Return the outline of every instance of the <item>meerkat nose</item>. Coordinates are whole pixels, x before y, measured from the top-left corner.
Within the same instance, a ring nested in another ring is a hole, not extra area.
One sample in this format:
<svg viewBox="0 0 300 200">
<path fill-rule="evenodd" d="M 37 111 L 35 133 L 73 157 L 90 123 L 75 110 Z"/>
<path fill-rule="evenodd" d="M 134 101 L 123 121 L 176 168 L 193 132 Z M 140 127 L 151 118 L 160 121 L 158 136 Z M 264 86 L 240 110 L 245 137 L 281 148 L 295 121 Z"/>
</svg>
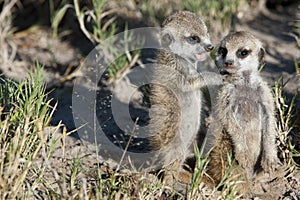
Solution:
<svg viewBox="0 0 300 200">
<path fill-rule="evenodd" d="M 214 48 L 215 47 L 211 44 L 209 44 L 204 47 L 207 52 L 211 52 Z"/>
<path fill-rule="evenodd" d="M 228 67 L 232 67 L 234 62 L 233 60 L 226 60 L 225 62 L 225 66 Z"/>
</svg>

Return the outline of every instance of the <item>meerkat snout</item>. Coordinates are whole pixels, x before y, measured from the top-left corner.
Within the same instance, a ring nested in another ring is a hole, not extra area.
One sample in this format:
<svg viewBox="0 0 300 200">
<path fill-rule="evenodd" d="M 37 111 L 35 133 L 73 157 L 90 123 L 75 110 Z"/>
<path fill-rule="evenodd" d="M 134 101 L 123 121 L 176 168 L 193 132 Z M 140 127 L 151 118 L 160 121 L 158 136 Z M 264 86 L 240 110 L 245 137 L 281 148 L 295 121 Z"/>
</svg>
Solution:
<svg viewBox="0 0 300 200">
<path fill-rule="evenodd" d="M 234 63 L 234 61 L 232 60 L 226 60 L 225 62 L 225 66 L 228 67 L 232 67 Z"/>
<path fill-rule="evenodd" d="M 215 47 L 211 44 L 209 44 L 204 47 L 207 52 L 211 52 L 214 48 Z"/>
</svg>

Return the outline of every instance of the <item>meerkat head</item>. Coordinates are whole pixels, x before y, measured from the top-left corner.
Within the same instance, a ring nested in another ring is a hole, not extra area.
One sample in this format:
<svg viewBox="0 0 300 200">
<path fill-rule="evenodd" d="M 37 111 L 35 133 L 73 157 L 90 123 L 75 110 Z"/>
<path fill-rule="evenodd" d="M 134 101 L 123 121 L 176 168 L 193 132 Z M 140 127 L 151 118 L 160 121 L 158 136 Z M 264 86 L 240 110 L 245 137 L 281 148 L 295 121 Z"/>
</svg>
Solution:
<svg viewBox="0 0 300 200">
<path fill-rule="evenodd" d="M 212 51 L 214 47 L 211 43 L 207 28 L 204 22 L 200 17 L 195 14 L 191 12 L 185 11 L 180 11 L 170 16 L 163 22 L 162 27 L 162 43 L 164 47 L 168 48 L 171 52 L 176 54 L 192 62 L 200 61 L 204 61 L 207 57 L 207 52 Z"/>
<path fill-rule="evenodd" d="M 241 72 L 246 71 L 257 72 L 260 65 L 263 64 L 264 59 L 265 51 L 261 43 L 258 39 L 248 32 L 244 31 L 234 32 L 229 34 L 222 40 L 220 45 L 218 48 L 216 58 L 216 64 L 223 73 L 235 74 Z"/>
</svg>

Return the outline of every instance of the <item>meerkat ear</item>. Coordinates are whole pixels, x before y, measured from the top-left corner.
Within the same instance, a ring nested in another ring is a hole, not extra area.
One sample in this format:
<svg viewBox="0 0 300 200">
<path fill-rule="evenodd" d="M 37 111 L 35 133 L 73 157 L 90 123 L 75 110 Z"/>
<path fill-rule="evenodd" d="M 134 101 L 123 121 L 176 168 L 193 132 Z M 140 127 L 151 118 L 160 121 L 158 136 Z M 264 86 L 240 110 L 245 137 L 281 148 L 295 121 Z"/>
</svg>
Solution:
<svg viewBox="0 0 300 200">
<path fill-rule="evenodd" d="M 174 39 L 172 35 L 172 34 L 167 31 L 163 31 L 162 34 L 162 39 L 161 37 L 162 41 L 162 45 L 163 47 L 167 47 L 172 43 Z"/>
<path fill-rule="evenodd" d="M 265 53 L 265 49 L 261 47 L 258 54 L 258 58 L 259 64 L 263 64 L 264 63 Z"/>
</svg>

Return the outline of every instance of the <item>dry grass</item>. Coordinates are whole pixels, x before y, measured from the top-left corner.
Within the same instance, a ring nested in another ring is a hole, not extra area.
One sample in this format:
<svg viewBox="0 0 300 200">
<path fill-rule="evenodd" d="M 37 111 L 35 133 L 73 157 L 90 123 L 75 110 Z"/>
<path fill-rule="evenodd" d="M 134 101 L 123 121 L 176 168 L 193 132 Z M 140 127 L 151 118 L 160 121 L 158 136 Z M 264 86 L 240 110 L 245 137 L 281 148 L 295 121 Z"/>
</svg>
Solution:
<svg viewBox="0 0 300 200">
<path fill-rule="evenodd" d="M 12 34 L 13 31 L 12 26 L 12 16 L 14 7 L 17 2 L 17 0 L 13 0 L 9 1 L 10 0 L 4 0 L 2 10 L 0 14 L 0 64 L 2 65 L 11 64 L 13 61 L 15 57 L 16 53 L 16 48 L 15 44 L 8 39 L 8 36 Z M 1 4 L 3 2 L 1 1 L 0 1 Z"/>
</svg>

